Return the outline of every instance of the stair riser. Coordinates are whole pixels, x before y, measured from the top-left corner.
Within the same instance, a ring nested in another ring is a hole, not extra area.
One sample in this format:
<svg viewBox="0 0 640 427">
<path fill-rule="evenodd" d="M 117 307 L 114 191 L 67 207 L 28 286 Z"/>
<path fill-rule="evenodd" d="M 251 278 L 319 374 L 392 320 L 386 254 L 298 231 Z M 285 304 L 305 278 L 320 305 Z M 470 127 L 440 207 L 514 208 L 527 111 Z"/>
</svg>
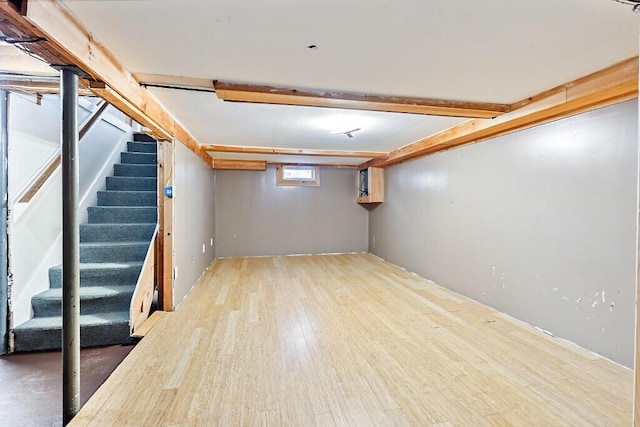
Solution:
<svg viewBox="0 0 640 427">
<path fill-rule="evenodd" d="M 117 176 L 140 177 L 155 177 L 157 174 L 157 169 L 156 165 L 148 165 L 126 164 L 114 164 L 114 175 Z"/>
<path fill-rule="evenodd" d="M 133 292 L 133 286 L 131 292 L 125 293 L 126 292 L 118 293 L 113 295 L 96 298 L 81 298 L 80 307 L 80 315 L 98 313 L 103 313 L 121 309 L 128 306 L 130 303 Z M 62 309 L 61 311 L 62 304 L 61 299 L 44 299 L 37 296 L 32 298 L 32 305 L 34 312 L 34 316 L 39 317 L 45 317 L 62 316 Z"/>
<path fill-rule="evenodd" d="M 106 177 L 106 190 L 123 191 L 157 191 L 157 182 L 155 179 L 151 178 L 123 177 Z"/>
<path fill-rule="evenodd" d="M 126 164 L 148 164 L 155 165 L 157 162 L 157 157 L 155 153 L 146 153 L 126 152 L 122 152 L 121 155 L 121 163 Z"/>
<path fill-rule="evenodd" d="M 148 244 L 133 244 L 114 247 L 110 246 L 80 246 L 80 263 L 119 262 L 124 262 L 143 261 L 148 248 Z"/>
<path fill-rule="evenodd" d="M 154 143 L 157 141 L 148 135 L 143 133 L 135 133 L 133 136 L 134 141 L 139 142 L 149 142 Z"/>
<path fill-rule="evenodd" d="M 150 206 L 154 207 L 157 206 L 157 192 L 152 192 L 144 193 L 146 192 L 98 191 L 98 206 Z"/>
<path fill-rule="evenodd" d="M 88 213 L 89 223 L 155 223 L 157 220 L 157 209 L 150 207 L 132 207 L 128 208 L 108 207 L 88 207 Z"/>
<path fill-rule="evenodd" d="M 147 241 L 151 239 L 156 224 L 80 224 L 80 242 L 111 242 L 134 241 Z"/>
<path fill-rule="evenodd" d="M 157 153 L 157 143 L 132 142 L 127 142 L 127 149 L 129 152 L 152 153 Z"/>
<path fill-rule="evenodd" d="M 91 326 L 81 326 L 81 347 L 90 347 L 131 343 L 129 324 L 125 322 L 107 325 Z M 61 349 L 62 335 L 61 328 L 57 328 L 34 330 L 15 330 L 15 352 Z"/>
<path fill-rule="evenodd" d="M 125 269 L 108 269 L 92 270 L 80 269 L 80 287 L 106 286 L 135 286 L 141 270 L 141 266 L 132 266 Z M 60 267 L 54 267 L 49 269 L 49 280 L 51 289 L 56 289 L 61 287 L 62 283 L 62 275 Z"/>
</svg>

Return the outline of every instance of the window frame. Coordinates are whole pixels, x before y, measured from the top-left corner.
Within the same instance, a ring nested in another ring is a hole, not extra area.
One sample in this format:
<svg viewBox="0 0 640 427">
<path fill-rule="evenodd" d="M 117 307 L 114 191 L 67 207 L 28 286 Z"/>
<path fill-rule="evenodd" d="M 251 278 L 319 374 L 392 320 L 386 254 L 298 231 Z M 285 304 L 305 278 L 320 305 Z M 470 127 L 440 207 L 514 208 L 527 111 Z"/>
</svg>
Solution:
<svg viewBox="0 0 640 427">
<path fill-rule="evenodd" d="M 320 166 L 302 165 L 295 165 L 281 164 L 277 165 L 276 176 L 276 182 L 277 186 L 295 186 L 316 187 L 320 186 Z M 285 179 L 283 178 L 284 170 L 285 168 L 300 169 L 313 169 L 315 178 L 314 180 Z"/>
</svg>

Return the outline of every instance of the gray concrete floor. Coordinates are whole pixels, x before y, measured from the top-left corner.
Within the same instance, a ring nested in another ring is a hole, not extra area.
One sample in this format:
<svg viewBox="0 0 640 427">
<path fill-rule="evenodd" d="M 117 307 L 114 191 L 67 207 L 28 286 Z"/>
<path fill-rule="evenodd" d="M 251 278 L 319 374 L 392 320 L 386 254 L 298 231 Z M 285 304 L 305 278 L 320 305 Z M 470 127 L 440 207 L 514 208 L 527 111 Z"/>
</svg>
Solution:
<svg viewBox="0 0 640 427">
<path fill-rule="evenodd" d="M 61 352 L 55 352 L 45 352 L 25 353 L 0 356 L 0 426 L 23 427 L 40 426 L 62 426 L 62 369 Z M 98 348 L 81 349 L 81 403 L 84 404 L 134 347 L 117 345 Z"/>
</svg>

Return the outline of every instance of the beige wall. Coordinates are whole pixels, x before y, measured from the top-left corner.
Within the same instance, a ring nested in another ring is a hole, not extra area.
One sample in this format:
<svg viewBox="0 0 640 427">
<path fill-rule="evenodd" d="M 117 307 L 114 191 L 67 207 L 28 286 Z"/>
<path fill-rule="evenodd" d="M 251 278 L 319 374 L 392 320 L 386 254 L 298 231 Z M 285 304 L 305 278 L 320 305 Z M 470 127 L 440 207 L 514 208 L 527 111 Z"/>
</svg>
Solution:
<svg viewBox="0 0 640 427">
<path fill-rule="evenodd" d="M 174 305 L 178 305 L 196 283 L 207 267 L 215 257 L 215 241 L 212 247 L 210 241 L 215 235 L 215 178 L 214 171 L 186 147 L 180 143 L 175 143 L 174 189 L 174 248 L 175 252 L 174 265 L 178 270 L 174 285 Z"/>
<path fill-rule="evenodd" d="M 637 99 L 628 102 L 485 142 L 409 162 L 386 170 L 386 202 L 371 212 L 369 246 L 372 253 L 449 288 L 596 352 L 629 367 L 633 366 L 634 344 L 635 278 L 637 222 L 638 138 Z"/>
<path fill-rule="evenodd" d="M 352 169 L 341 169 L 321 168 L 320 187 L 294 187 L 276 186 L 275 167 L 269 166 L 266 172 L 232 171 L 216 171 L 216 238 L 217 256 L 229 257 L 267 255 L 333 253 L 338 252 L 362 252 L 367 250 L 368 211 L 356 203 L 356 172 Z"/>
</svg>

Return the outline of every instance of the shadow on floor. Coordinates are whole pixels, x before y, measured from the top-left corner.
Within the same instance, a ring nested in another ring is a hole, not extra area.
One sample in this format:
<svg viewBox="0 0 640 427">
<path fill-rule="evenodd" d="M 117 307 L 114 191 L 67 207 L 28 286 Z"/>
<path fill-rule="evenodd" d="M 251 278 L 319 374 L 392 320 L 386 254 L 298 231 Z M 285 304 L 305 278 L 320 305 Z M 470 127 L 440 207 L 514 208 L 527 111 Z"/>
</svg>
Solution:
<svg viewBox="0 0 640 427">
<path fill-rule="evenodd" d="M 0 356 L 0 426 L 62 426 L 62 363 L 60 351 L 24 353 Z M 133 345 L 119 345 L 96 348 L 81 349 L 81 400 L 82 406 L 129 353 L 133 349 Z"/>
</svg>

